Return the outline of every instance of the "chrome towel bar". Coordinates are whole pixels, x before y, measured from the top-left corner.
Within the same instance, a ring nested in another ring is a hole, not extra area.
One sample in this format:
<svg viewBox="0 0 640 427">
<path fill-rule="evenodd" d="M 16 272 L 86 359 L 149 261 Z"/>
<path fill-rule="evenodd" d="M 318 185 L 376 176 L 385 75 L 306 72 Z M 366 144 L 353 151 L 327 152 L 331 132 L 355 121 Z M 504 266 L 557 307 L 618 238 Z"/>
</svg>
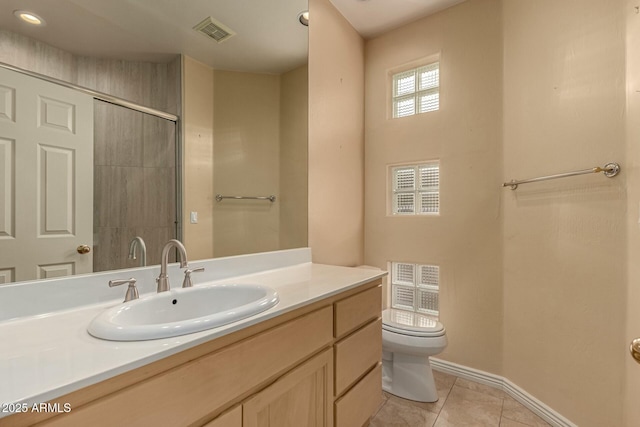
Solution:
<svg viewBox="0 0 640 427">
<path fill-rule="evenodd" d="M 218 193 L 215 197 L 216 201 L 220 202 L 221 200 L 226 199 L 242 199 L 263 200 L 268 200 L 273 203 L 276 199 L 276 195 L 264 196 L 226 196 L 219 194 Z"/>
<path fill-rule="evenodd" d="M 518 185 L 523 184 L 548 180 L 573 176 L 586 174 L 603 172 L 606 177 L 610 178 L 616 176 L 620 171 L 620 166 L 616 163 L 608 163 L 603 167 L 596 167 L 589 169 L 582 170 L 552 175 L 534 178 L 522 180 L 513 180 L 503 183 L 501 187 L 509 187 L 513 190 L 517 189 Z"/>
</svg>

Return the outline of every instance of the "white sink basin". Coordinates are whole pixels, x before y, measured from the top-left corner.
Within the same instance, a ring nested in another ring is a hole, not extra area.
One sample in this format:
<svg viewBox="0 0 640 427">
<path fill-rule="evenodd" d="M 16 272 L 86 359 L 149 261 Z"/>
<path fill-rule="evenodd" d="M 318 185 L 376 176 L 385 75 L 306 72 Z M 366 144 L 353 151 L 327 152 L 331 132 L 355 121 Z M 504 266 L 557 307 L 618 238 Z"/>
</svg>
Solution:
<svg viewBox="0 0 640 427">
<path fill-rule="evenodd" d="M 225 325 L 256 314 L 275 306 L 280 301 L 276 291 L 266 286 L 251 284 L 228 284 L 208 285 L 204 284 L 189 288 L 182 288 L 160 293 L 118 305 L 103 312 L 92 320 L 88 328 L 89 333 L 98 338 L 117 341 L 134 341 L 149 340 L 184 335 Z"/>
</svg>

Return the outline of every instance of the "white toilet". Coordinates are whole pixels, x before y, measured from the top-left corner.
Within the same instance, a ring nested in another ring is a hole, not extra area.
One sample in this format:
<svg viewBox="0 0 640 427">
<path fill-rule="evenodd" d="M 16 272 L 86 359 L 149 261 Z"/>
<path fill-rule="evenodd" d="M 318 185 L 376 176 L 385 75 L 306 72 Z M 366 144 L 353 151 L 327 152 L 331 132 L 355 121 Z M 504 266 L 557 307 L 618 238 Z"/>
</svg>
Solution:
<svg viewBox="0 0 640 427">
<path fill-rule="evenodd" d="M 429 356 L 437 355 L 444 350 L 447 344 L 446 331 L 441 323 L 431 318 L 417 313 L 393 309 L 385 309 L 382 316 L 383 366 L 383 390 L 399 397 L 420 402 L 434 402 L 438 400 L 438 396 L 429 360 Z"/>
</svg>

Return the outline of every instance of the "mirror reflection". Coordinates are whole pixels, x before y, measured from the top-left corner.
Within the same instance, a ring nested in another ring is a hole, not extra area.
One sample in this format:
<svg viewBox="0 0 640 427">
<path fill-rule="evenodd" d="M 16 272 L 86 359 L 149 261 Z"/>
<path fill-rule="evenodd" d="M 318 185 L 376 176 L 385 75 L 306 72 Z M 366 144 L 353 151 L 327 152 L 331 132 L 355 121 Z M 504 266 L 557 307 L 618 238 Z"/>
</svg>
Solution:
<svg viewBox="0 0 640 427">
<path fill-rule="evenodd" d="M 17 119 L 32 114 L 34 121 L 48 111 L 50 126 L 36 126 L 33 150 L 24 155 L 19 120 L 6 117 L 7 107 L 0 111 L 0 162 L 2 185 L 0 215 L 0 283 L 133 267 L 146 263 L 158 264 L 162 245 L 172 237 L 185 241 L 190 260 L 307 246 L 307 28 L 300 25 L 297 15 L 308 7 L 305 1 L 281 0 L 262 5 L 232 0 L 194 1 L 186 11 L 171 2 L 117 0 L 107 4 L 96 0 L 54 0 L 47 2 L 3 1 L 0 22 L 0 62 L 117 97 L 178 117 L 177 122 L 90 98 L 81 115 L 75 100 L 64 99 L 66 89 L 23 74 L 15 85 L 17 89 L 44 84 L 38 99 L 52 100 L 47 104 L 34 102 L 27 113 L 10 77 L 0 76 L 0 105 L 14 106 Z M 89 125 L 91 154 L 82 158 L 57 120 L 70 124 L 67 134 Z M 234 34 L 220 44 L 192 28 L 207 19 Z M 19 22 L 12 11 L 32 8 L 47 24 L 38 28 Z M 216 202 L 215 194 L 230 196 L 276 196 L 275 201 L 226 199 Z M 256 20 L 246 18 L 249 5 L 265 9 L 252 15 Z M 32 235 L 24 245 L 20 237 Z M 37 134 L 47 127 L 49 134 Z"/>
</svg>

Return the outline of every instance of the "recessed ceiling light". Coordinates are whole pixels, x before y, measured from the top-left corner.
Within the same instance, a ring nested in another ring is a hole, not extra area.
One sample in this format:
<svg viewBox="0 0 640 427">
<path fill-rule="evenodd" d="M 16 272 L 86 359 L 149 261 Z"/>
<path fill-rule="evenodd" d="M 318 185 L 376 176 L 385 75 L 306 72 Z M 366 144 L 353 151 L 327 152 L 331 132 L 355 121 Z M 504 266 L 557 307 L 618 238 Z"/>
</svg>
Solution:
<svg viewBox="0 0 640 427">
<path fill-rule="evenodd" d="M 298 19 L 301 24 L 307 26 L 309 25 L 309 10 L 301 12 L 298 16 Z"/>
<path fill-rule="evenodd" d="M 23 10 L 16 10 L 13 12 L 15 16 L 23 21 L 32 25 L 41 26 L 46 24 L 44 19 L 32 12 Z"/>
</svg>

